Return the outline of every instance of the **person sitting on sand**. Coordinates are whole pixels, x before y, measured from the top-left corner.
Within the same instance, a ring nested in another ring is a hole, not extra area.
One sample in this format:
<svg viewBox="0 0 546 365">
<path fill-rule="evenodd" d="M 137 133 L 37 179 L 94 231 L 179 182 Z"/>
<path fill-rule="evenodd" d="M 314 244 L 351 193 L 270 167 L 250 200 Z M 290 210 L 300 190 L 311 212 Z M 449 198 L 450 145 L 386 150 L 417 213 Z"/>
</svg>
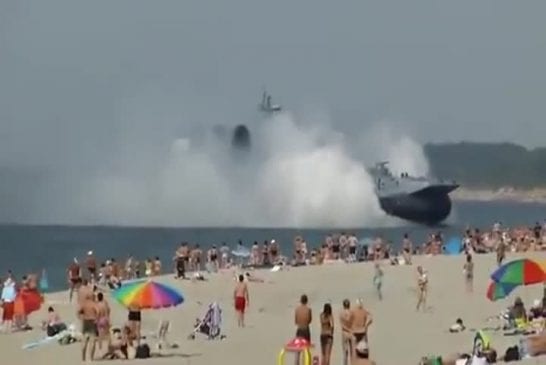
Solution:
<svg viewBox="0 0 546 365">
<path fill-rule="evenodd" d="M 245 275 L 246 280 L 249 282 L 264 283 L 265 281 L 264 279 L 257 277 L 253 275 L 252 276 L 250 272 L 246 272 Z"/>
<path fill-rule="evenodd" d="M 131 330 L 129 326 L 124 326 L 123 331 L 119 329 L 113 329 L 110 339 L 107 352 L 103 355 L 103 360 L 110 359 L 110 360 L 119 359 L 123 359 L 127 360 L 134 357 L 134 350 L 131 338 Z"/>
<path fill-rule="evenodd" d="M 66 324 L 62 322 L 59 315 L 55 312 L 54 308 L 50 306 L 48 309 L 48 312 L 46 320 L 42 322 L 42 328 L 45 330 L 48 337 L 51 337 L 56 335 L 64 330 L 68 329 L 67 328 Z"/>
<path fill-rule="evenodd" d="M 511 322 L 516 328 L 520 328 L 525 326 L 527 322 L 527 313 L 523 302 L 520 297 L 516 297 L 514 304 L 510 309 L 509 317 Z"/>
<path fill-rule="evenodd" d="M 464 331 L 466 329 L 461 318 L 458 318 L 454 324 L 449 328 L 449 332 L 452 333 L 456 333 Z"/>
</svg>

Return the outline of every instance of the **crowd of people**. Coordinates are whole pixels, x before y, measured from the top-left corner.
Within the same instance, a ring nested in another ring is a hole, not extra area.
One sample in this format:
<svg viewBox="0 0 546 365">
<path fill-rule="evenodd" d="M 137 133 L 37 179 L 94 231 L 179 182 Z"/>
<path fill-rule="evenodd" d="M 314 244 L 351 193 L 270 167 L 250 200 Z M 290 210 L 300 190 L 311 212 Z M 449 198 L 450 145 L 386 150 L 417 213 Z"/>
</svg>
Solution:
<svg viewBox="0 0 546 365">
<path fill-rule="evenodd" d="M 140 328 L 141 316 L 139 308 L 128 308 L 127 322 L 113 331 L 107 297 L 109 290 L 118 288 L 126 281 L 174 272 L 176 278 L 185 279 L 189 273 L 214 272 L 235 267 L 269 267 L 277 265 L 319 265 L 331 262 L 343 262 L 374 261 L 373 285 L 376 290 L 378 299 L 382 300 L 383 270 L 380 263 L 386 260 L 391 264 L 412 264 L 412 257 L 419 254 L 434 255 L 443 253 L 445 243 L 441 232 L 432 233 L 423 244 L 414 244 L 408 234 L 402 235 L 398 251 L 391 242 L 378 237 L 364 242 L 359 240 L 354 233 L 341 232 L 327 235 L 322 243 L 311 247 L 302 235 L 296 236 L 284 256 L 277 240 L 267 240 L 262 243 L 254 242 L 246 254 L 241 240 L 236 250 L 232 250 L 224 243 L 204 250 L 198 244 L 180 243 L 166 266 L 159 257 L 139 259 L 132 256 L 119 260 L 112 258 L 100 262 L 91 250 L 82 259 L 74 258 L 66 270 L 69 287 L 69 302 L 76 295 L 83 344 L 82 359 L 95 358 L 96 345 L 102 353 L 99 357 L 126 359 L 139 348 L 142 337 Z M 360 299 L 353 304 L 348 300 L 343 301 L 341 311 L 336 322 L 331 303 L 326 303 L 319 317 L 320 331 L 321 365 L 329 365 L 334 342 L 335 326 L 339 322 L 344 364 L 363 365 L 374 364 L 369 358 L 368 329 L 372 322 L 371 314 L 364 308 L 364 302 Z M 476 254 L 496 252 L 498 265 L 502 264 L 507 252 L 521 252 L 546 249 L 546 225 L 536 224 L 532 227 L 504 228 L 500 222 L 484 231 L 474 228 L 466 229 L 462 238 L 460 253 L 464 253 L 463 272 L 467 290 L 473 291 L 474 264 L 472 256 Z M 10 271 L 2 284 L 2 329 L 7 330 L 19 330 L 27 328 L 28 308 L 16 311 L 15 298 L 21 292 L 38 291 L 38 276 L 29 274 L 17 282 Z M 245 327 L 244 314 L 251 300 L 247 282 L 260 280 L 248 273 L 238 275 L 233 297 L 239 327 Z M 295 313 L 296 336 L 311 340 L 312 313 L 307 295 L 302 295 Z M 416 311 L 426 310 L 429 277 L 426 270 L 418 265 L 416 278 L 417 298 Z M 49 336 L 64 331 L 67 327 L 52 307 L 48 307 L 48 315 L 42 326 Z M 518 302 L 513 306 L 520 311 L 511 313 L 511 318 L 519 322 L 517 314 L 524 313 L 525 319 L 546 316 L 546 293 L 541 305 L 535 304 L 530 313 L 521 309 L 524 303 Z M 541 349 L 542 338 L 530 340 L 531 352 L 536 353 Z"/>
</svg>

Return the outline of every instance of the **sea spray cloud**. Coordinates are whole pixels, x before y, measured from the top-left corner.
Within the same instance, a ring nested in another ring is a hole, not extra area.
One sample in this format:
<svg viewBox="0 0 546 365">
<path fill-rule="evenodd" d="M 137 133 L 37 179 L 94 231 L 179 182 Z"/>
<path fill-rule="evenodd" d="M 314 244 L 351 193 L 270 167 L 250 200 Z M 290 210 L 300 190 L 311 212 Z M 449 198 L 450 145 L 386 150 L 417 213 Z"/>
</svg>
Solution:
<svg viewBox="0 0 546 365">
<path fill-rule="evenodd" d="M 80 201 L 80 206 L 93 221 L 112 224 L 137 225 L 194 226 L 307 227 L 357 227 L 391 225 L 395 221 L 381 212 L 373 190 L 373 181 L 364 166 L 374 163 L 373 159 L 386 158 L 405 166 L 426 166 L 426 162 L 412 160 L 423 158 L 419 145 L 405 136 L 398 137 L 393 129 L 387 133 L 380 129 L 366 135 L 369 140 L 367 147 L 375 152 L 358 158 L 349 151 L 356 146 L 353 136 L 346 136 L 332 128 L 323 118 L 311 119 L 304 116 L 300 119 L 289 113 L 282 113 L 249 125 L 252 135 L 252 149 L 248 155 L 232 152 L 229 139 L 222 139 L 209 130 L 204 139 L 202 133 L 173 137 L 168 148 L 146 147 L 144 150 L 165 153 L 147 160 L 157 161 L 152 165 L 132 161 L 129 168 L 91 179 L 84 187 L 86 198 Z"/>
</svg>

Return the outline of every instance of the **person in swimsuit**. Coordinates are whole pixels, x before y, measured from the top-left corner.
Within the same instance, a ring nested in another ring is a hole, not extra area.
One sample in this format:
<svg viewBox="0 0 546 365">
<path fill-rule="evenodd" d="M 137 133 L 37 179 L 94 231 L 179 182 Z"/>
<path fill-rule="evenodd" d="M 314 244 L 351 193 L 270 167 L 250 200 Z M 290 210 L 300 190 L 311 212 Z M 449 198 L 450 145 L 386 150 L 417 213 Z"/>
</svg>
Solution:
<svg viewBox="0 0 546 365">
<path fill-rule="evenodd" d="M 234 291 L 234 304 L 238 319 L 238 327 L 245 327 L 244 316 L 245 310 L 249 303 L 249 293 L 247 285 L 244 279 L 244 275 L 238 275 L 238 281 Z"/>
<path fill-rule="evenodd" d="M 320 321 L 321 329 L 320 340 L 322 359 L 321 365 L 329 365 L 330 361 L 333 344 L 334 322 L 332 314 L 332 309 L 330 304 L 326 303 L 320 316 Z"/>
<path fill-rule="evenodd" d="M 136 307 L 129 307 L 128 318 L 128 324 L 131 330 L 131 332 L 135 337 L 137 341 L 137 345 L 140 345 L 141 331 L 141 313 L 140 308 Z"/>
<path fill-rule="evenodd" d="M 213 245 L 211 249 L 209 251 L 209 258 L 211 267 L 213 272 L 217 272 L 219 269 L 218 256 L 218 252 L 216 246 L 217 245 Z"/>
<path fill-rule="evenodd" d="M 76 258 L 74 258 L 72 263 L 69 266 L 67 270 L 69 286 L 70 289 L 69 294 L 69 302 L 71 302 L 73 297 L 73 293 L 78 289 L 81 282 L 81 268 Z"/>
<path fill-rule="evenodd" d="M 179 279 L 185 279 L 185 268 L 186 264 L 185 259 L 187 255 L 187 253 L 185 249 L 185 243 L 181 243 L 179 248 L 176 250 L 175 255 L 173 259 L 175 261 L 176 273 L 176 278 Z"/>
<path fill-rule="evenodd" d="M 98 344 L 99 350 L 102 350 L 102 344 L 103 340 L 107 339 L 109 335 L 110 329 L 110 308 L 108 302 L 104 300 L 104 296 L 102 292 L 97 293 L 97 303 L 96 303 L 98 314 L 97 322 L 98 336 Z"/>
<path fill-rule="evenodd" d="M 417 312 L 422 307 L 426 311 L 426 303 L 428 288 L 428 277 L 424 269 L 420 266 L 418 266 L 417 269 L 418 276 L 417 280 L 418 300 L 416 307 Z"/>
<path fill-rule="evenodd" d="M 91 347 L 89 357 L 93 362 L 95 353 L 97 336 L 98 336 L 97 322 L 98 316 L 98 311 L 92 295 L 86 295 L 83 299 L 79 307 L 78 314 L 82 324 L 81 331 L 83 338 L 82 345 L 82 361 L 85 362 L 86 360 L 89 343 L 91 342 Z"/>
<path fill-rule="evenodd" d="M 466 261 L 464 265 L 463 270 L 465 278 L 465 282 L 467 291 L 471 293 L 473 290 L 473 280 L 474 264 L 472 260 L 472 255 L 467 253 L 466 257 Z"/>
<path fill-rule="evenodd" d="M 300 297 L 300 304 L 295 310 L 296 337 L 303 338 L 310 342 L 311 340 L 310 325 L 312 321 L 312 310 L 308 306 L 308 298 L 305 294 Z"/>
<path fill-rule="evenodd" d="M 89 276 L 89 278 L 90 282 L 94 283 L 96 282 L 97 266 L 96 260 L 93 254 L 93 251 L 90 251 L 87 253 L 87 257 L 85 261 L 85 265 L 86 265 Z"/>
<path fill-rule="evenodd" d="M 352 341 L 352 313 L 350 307 L 350 302 L 348 299 L 344 299 L 342 304 L 343 308 L 339 316 L 341 327 L 342 348 L 343 352 L 343 365 L 349 365 L 349 359 L 351 359 L 353 350 Z"/>
<path fill-rule="evenodd" d="M 363 340 L 368 342 L 368 328 L 373 322 L 371 314 L 363 307 L 363 300 L 359 298 L 356 302 L 356 306 L 352 309 L 351 314 L 351 324 L 352 326 L 351 331 L 354 338 L 353 347 L 361 341 Z"/>
</svg>

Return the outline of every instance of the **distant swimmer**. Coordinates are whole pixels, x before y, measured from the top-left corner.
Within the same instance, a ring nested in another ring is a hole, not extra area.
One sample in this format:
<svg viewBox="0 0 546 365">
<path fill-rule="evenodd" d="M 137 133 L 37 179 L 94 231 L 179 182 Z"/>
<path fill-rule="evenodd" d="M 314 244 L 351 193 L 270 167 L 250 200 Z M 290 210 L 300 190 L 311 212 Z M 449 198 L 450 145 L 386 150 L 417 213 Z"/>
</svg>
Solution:
<svg viewBox="0 0 546 365">
<path fill-rule="evenodd" d="M 234 304 L 238 319 L 238 327 L 245 327 L 244 316 L 245 311 L 249 304 L 249 293 L 247 285 L 245 281 L 245 277 L 242 274 L 238 276 L 238 281 L 235 288 L 234 293 Z"/>
</svg>

